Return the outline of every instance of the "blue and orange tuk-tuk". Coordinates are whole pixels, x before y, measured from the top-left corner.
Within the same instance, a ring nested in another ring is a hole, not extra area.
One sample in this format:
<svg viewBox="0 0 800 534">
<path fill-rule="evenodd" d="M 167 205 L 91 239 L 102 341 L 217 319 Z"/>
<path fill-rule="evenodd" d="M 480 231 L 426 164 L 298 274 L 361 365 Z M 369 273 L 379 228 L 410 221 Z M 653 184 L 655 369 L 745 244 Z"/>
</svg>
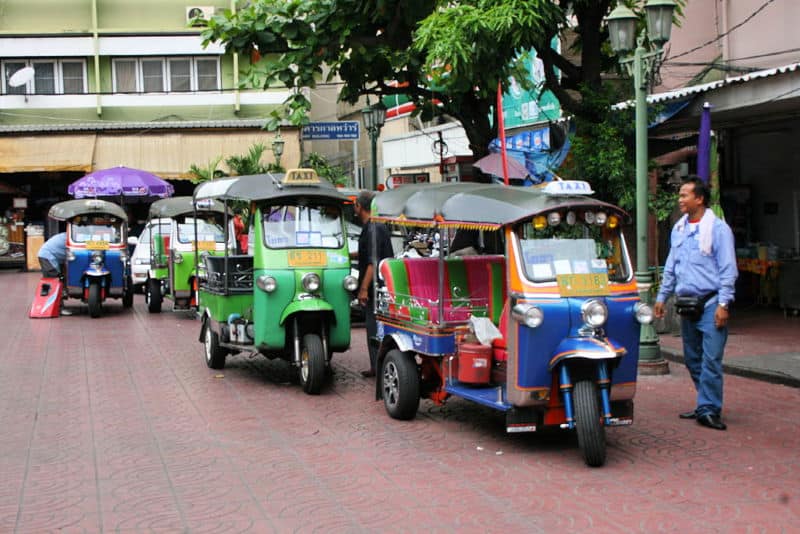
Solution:
<svg viewBox="0 0 800 534">
<path fill-rule="evenodd" d="M 439 257 L 385 259 L 378 267 L 384 286 L 377 288 L 376 308 L 379 350 L 376 394 L 392 418 L 413 419 L 422 397 L 441 404 L 453 395 L 505 413 L 507 432 L 533 432 L 548 426 L 576 431 L 585 462 L 592 467 L 602 465 L 606 459 L 605 426 L 632 425 L 641 324 L 652 321 L 652 309 L 640 301 L 621 226 L 628 216 L 619 208 L 592 198 L 588 182 L 558 181 L 541 188 L 515 188 L 494 184 L 458 183 L 407 186 L 378 195 L 372 203 L 373 221 L 422 228 L 440 234 L 445 245 L 456 232 L 472 232 L 477 238 L 464 256 L 442 251 Z"/>
<path fill-rule="evenodd" d="M 90 317 L 95 318 L 101 316 L 103 303 L 109 298 L 120 298 L 125 309 L 133 306 L 133 289 L 127 245 L 127 214 L 118 204 L 98 199 L 79 199 L 61 202 L 52 206 L 49 212 L 49 218 L 67 222 L 67 258 L 64 279 L 68 296 L 87 303 Z"/>
</svg>

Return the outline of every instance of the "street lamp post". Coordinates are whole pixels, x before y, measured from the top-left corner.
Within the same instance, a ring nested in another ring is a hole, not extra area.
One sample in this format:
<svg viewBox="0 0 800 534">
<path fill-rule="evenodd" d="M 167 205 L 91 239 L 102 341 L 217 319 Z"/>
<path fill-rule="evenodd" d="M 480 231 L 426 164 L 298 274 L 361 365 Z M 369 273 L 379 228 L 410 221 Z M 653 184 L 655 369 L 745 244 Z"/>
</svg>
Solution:
<svg viewBox="0 0 800 534">
<path fill-rule="evenodd" d="M 369 189 L 373 190 L 377 189 L 378 176 L 377 155 L 377 141 L 379 137 L 381 128 L 385 125 L 386 108 L 380 100 L 378 103 L 367 107 L 362 110 L 364 125 L 369 135 L 371 141 L 372 173 L 370 185 Z"/>
<path fill-rule="evenodd" d="M 653 284 L 653 274 L 648 267 L 648 189 L 647 94 L 650 75 L 657 69 L 663 52 L 663 45 L 669 40 L 675 4 L 674 0 L 648 0 L 644 7 L 647 20 L 647 29 L 636 36 L 637 15 L 621 3 L 608 16 L 609 34 L 612 48 L 619 57 L 620 64 L 634 80 L 635 102 L 636 236 L 636 277 L 642 302 L 653 304 L 650 291 Z M 640 339 L 640 371 L 644 374 L 665 374 L 669 372 L 667 363 L 660 354 L 659 340 L 653 324 L 642 325 Z M 645 48 L 646 38 L 651 46 Z"/>
<path fill-rule="evenodd" d="M 276 136 L 273 140 L 271 146 L 273 154 L 275 158 L 277 168 L 280 167 L 280 160 L 284 150 L 285 141 L 284 141 L 281 136 L 279 131 Z"/>
</svg>

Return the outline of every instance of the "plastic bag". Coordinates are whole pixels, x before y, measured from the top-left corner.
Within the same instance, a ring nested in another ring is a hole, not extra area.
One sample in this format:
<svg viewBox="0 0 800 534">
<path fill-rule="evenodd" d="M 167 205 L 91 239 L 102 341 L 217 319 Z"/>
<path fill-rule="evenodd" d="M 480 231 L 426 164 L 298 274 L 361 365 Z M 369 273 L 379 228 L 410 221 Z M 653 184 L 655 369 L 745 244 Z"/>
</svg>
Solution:
<svg viewBox="0 0 800 534">
<path fill-rule="evenodd" d="M 486 346 L 490 346 L 493 340 L 497 338 L 503 338 L 502 334 L 489 318 L 470 316 L 470 320 L 471 328 L 480 343 Z"/>
</svg>

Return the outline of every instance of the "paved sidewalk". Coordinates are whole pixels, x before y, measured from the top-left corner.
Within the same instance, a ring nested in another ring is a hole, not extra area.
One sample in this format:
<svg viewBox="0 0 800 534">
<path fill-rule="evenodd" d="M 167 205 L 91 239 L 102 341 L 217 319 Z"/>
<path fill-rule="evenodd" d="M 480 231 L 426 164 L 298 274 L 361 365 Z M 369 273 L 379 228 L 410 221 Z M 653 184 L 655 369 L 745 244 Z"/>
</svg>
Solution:
<svg viewBox="0 0 800 534">
<path fill-rule="evenodd" d="M 641 377 L 637 383 L 636 416 L 633 426 L 607 429 L 608 461 L 604 468 L 590 469 L 583 464 L 573 436 L 560 431 L 508 436 L 497 413 L 455 398 L 442 407 L 424 400 L 414 421 L 392 421 L 374 398 L 374 382 L 359 376 L 367 361 L 363 329 L 354 329 L 352 350 L 334 357 L 335 376 L 320 396 L 305 396 L 283 363 L 245 354 L 232 357 L 222 372 L 205 367 L 196 320 L 170 312 L 149 315 L 139 294 L 131 311 L 112 301 L 101 319 L 89 319 L 84 306 L 68 300 L 75 316 L 33 321 L 26 317 L 39 274 L 0 272 L 0 422 L 0 533 L 37 534 L 47 532 L 196 533 L 217 532 L 463 532 L 534 533 L 565 532 L 620 533 L 800 532 L 800 409 L 800 389 L 734 376 L 726 377 L 724 417 L 729 431 L 713 431 L 676 416 L 694 405 L 693 386 L 683 366 L 673 365 L 670 375 Z"/>
<path fill-rule="evenodd" d="M 800 316 L 786 315 L 780 310 L 776 308 L 754 306 L 745 308 L 735 307 L 732 312 L 727 343 L 723 363 L 725 373 L 796 387 L 800 386 Z M 679 335 L 661 334 L 660 339 L 662 353 L 665 358 L 683 364 L 682 342 Z"/>
</svg>

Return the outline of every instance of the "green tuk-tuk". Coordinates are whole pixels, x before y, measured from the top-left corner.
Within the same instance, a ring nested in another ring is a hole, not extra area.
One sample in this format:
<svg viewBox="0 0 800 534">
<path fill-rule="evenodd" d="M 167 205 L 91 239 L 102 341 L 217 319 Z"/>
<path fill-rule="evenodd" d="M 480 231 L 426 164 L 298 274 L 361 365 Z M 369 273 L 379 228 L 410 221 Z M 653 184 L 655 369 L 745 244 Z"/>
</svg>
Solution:
<svg viewBox="0 0 800 534">
<path fill-rule="evenodd" d="M 200 340 L 205 346 L 206 365 L 218 370 L 224 367 L 227 355 L 247 351 L 285 360 L 297 368 L 300 382 L 306 394 L 319 394 L 334 352 L 343 352 L 350 347 L 350 299 L 358 280 L 351 275 L 347 236 L 341 208 L 348 199 L 310 169 L 293 169 L 282 175 L 264 174 L 216 180 L 200 184 L 193 193 L 195 201 L 247 202 L 250 208 L 247 255 L 204 256 L 206 276 L 199 281 L 199 313 L 202 320 Z"/>
<path fill-rule="evenodd" d="M 173 300 L 173 310 L 190 310 L 197 308 L 197 282 L 200 271 L 204 268 L 202 260 L 206 255 L 220 256 L 225 253 L 225 231 L 226 217 L 224 205 L 218 201 L 208 200 L 195 203 L 190 196 L 160 199 L 150 206 L 147 228 L 150 233 L 150 266 L 145 287 L 145 297 L 150 313 L 160 313 L 164 297 Z"/>
</svg>

